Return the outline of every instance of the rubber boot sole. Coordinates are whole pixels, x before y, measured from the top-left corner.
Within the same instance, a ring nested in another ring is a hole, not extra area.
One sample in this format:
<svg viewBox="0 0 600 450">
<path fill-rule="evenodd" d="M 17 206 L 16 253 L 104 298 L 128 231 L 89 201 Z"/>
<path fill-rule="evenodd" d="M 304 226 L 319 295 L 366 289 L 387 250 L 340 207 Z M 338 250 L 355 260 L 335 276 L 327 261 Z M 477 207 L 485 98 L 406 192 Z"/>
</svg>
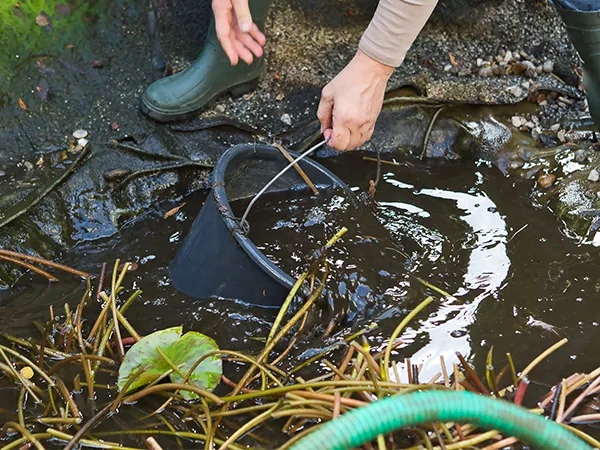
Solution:
<svg viewBox="0 0 600 450">
<path fill-rule="evenodd" d="M 229 94 L 235 99 L 256 89 L 259 83 L 259 76 L 257 78 L 235 85 L 216 94 L 202 106 L 191 110 L 174 113 L 165 112 L 158 110 L 153 106 L 147 103 L 144 96 L 141 97 L 140 108 L 141 112 L 146 116 L 160 123 L 167 123 L 188 120 L 194 118 L 209 108 L 212 102 L 223 96 Z"/>
</svg>

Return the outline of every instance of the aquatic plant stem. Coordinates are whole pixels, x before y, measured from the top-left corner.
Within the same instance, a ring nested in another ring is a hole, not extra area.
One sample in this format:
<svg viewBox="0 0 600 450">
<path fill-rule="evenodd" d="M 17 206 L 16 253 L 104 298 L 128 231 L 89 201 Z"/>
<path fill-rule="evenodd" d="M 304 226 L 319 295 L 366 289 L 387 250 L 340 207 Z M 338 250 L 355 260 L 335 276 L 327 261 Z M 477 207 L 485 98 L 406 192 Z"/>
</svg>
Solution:
<svg viewBox="0 0 600 450">
<path fill-rule="evenodd" d="M 562 340 L 553 345 L 549 348 L 543 352 L 537 357 L 519 374 L 519 380 L 526 376 L 542 361 L 555 351 L 564 345 L 568 342 L 568 338 L 563 338 Z"/>
<path fill-rule="evenodd" d="M 51 282 L 55 282 L 59 280 L 51 274 L 33 265 L 21 260 L 0 254 L 0 260 L 4 260 L 21 266 L 46 278 Z"/>
<path fill-rule="evenodd" d="M 85 278 L 90 278 L 91 276 L 89 273 L 78 270 L 65 265 L 48 260 L 43 258 L 20 253 L 3 249 L 0 249 L 0 256 L 6 256 L 24 260 L 44 265 L 61 270 L 68 273 Z"/>
<path fill-rule="evenodd" d="M 83 438 L 88 431 L 99 422 L 109 413 L 111 405 L 107 405 L 99 411 L 87 422 L 83 425 L 71 439 L 65 447 L 64 450 L 72 450 L 82 437 Z"/>
<path fill-rule="evenodd" d="M 45 450 L 44 446 L 40 443 L 38 439 L 28 431 L 25 427 L 20 424 L 15 422 L 10 421 L 5 423 L 2 429 L 2 435 L 4 435 L 7 428 L 13 428 L 23 435 L 24 439 L 25 437 L 31 443 L 39 450 Z"/>
<path fill-rule="evenodd" d="M 283 318 L 296 294 L 306 279 L 309 275 L 309 271 L 305 271 L 297 280 L 292 288 L 289 293 L 286 299 L 282 305 L 274 322 L 266 341 L 266 345 L 270 344 L 276 333 L 283 319 Z"/>
<path fill-rule="evenodd" d="M 429 305 L 434 300 L 433 297 L 428 297 L 422 302 L 402 320 L 400 324 L 396 328 L 392 334 L 389 339 L 384 358 L 381 362 L 381 366 L 380 370 L 382 379 L 387 381 L 389 379 L 388 375 L 389 365 L 391 354 L 394 342 L 400 335 L 404 329 L 416 315 Z"/>
</svg>

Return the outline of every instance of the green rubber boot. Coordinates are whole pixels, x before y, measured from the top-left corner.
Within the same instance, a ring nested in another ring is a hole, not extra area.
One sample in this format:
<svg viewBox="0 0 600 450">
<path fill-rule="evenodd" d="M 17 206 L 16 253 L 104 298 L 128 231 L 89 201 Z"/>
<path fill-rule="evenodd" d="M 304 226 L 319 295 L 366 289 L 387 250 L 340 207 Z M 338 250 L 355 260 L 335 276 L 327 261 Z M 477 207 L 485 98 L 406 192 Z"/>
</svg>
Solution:
<svg viewBox="0 0 600 450">
<path fill-rule="evenodd" d="M 148 87 L 142 97 L 141 106 L 142 112 L 151 118 L 160 122 L 168 122 L 186 119 L 195 116 L 205 108 L 209 103 L 220 95 L 226 93 L 230 93 L 235 96 L 241 95 L 255 88 L 258 84 L 258 79 L 264 69 L 264 55 L 260 58 L 255 57 L 253 63 L 249 65 L 240 60 L 236 66 L 232 66 L 217 38 L 213 16 L 203 50 L 197 60 L 184 70 L 171 76 L 158 80 Z M 254 22 L 264 33 L 264 26 L 271 0 L 249 0 L 250 7 Z"/>
<path fill-rule="evenodd" d="M 563 21 L 566 27 L 568 36 L 578 53 L 582 61 L 583 73 L 583 82 L 586 92 L 590 113 L 596 124 L 600 126 L 600 12 L 582 12 L 566 9 L 557 5 L 557 10 Z"/>
</svg>

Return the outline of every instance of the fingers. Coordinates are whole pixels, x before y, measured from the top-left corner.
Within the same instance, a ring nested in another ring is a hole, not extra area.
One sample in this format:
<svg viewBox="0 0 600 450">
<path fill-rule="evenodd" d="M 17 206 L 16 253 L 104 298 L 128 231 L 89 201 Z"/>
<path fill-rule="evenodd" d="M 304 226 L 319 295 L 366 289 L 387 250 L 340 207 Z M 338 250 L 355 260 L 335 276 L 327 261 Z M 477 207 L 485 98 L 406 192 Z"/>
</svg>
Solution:
<svg viewBox="0 0 600 450">
<path fill-rule="evenodd" d="M 253 24 L 252 28 L 249 33 L 252 37 L 261 47 L 265 45 L 266 41 L 266 37 L 265 36 L 260 30 L 256 24 Z"/>
<path fill-rule="evenodd" d="M 230 61 L 233 66 L 237 65 L 239 58 L 238 53 L 235 48 L 233 40 L 231 38 L 232 33 L 231 24 L 231 11 L 225 8 L 218 7 L 216 1 L 213 5 L 213 9 L 215 18 L 215 25 L 217 38 Z"/>
<path fill-rule="evenodd" d="M 253 25 L 252 17 L 250 11 L 249 7 L 248 0 L 232 0 L 232 2 L 237 21 L 242 32 L 247 33 L 251 32 Z"/>
<path fill-rule="evenodd" d="M 238 38 L 239 41 L 258 58 L 262 56 L 263 52 L 262 46 L 249 34 L 242 34 Z"/>
<path fill-rule="evenodd" d="M 333 124 L 332 118 L 334 101 L 333 95 L 330 92 L 329 88 L 326 86 L 322 91 L 321 99 L 319 104 L 317 113 L 317 117 L 320 122 L 321 126 L 321 132 L 323 133 L 327 130 L 332 128 Z M 329 138 L 331 136 L 325 136 L 325 138 Z"/>
<path fill-rule="evenodd" d="M 253 56 L 251 52 L 244 45 L 241 41 L 236 39 L 233 43 L 235 49 L 240 59 L 242 59 L 245 63 L 249 65 L 251 64 L 253 60 Z"/>
</svg>

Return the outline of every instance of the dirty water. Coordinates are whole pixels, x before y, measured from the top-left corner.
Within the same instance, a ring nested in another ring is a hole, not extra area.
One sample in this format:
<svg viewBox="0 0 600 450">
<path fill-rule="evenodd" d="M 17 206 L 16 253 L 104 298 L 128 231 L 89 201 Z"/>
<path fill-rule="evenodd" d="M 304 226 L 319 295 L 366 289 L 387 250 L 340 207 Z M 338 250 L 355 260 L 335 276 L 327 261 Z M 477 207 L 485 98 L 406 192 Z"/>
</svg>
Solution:
<svg viewBox="0 0 600 450">
<path fill-rule="evenodd" d="M 338 328 L 329 338 L 313 332 L 294 350 L 292 360 L 301 361 L 336 342 L 341 335 L 374 322 L 379 326 L 367 333 L 374 350 L 382 349 L 397 323 L 429 293 L 439 298 L 402 334 L 403 343 L 395 356 L 401 378 L 405 380 L 404 358 L 411 358 L 411 364 L 423 364 L 421 379 L 427 382 L 439 369 L 439 357 L 443 355 L 449 368 L 456 361 L 455 351 L 463 354 L 478 368 L 485 367 L 485 357 L 492 345 L 496 356 L 511 352 L 517 367 L 521 369 L 542 351 L 565 336 L 570 342 L 541 364 L 531 376 L 540 389 L 531 388 L 525 403 L 533 405 L 542 387 L 578 371 L 589 372 L 600 364 L 595 348 L 600 332 L 597 303 L 600 287 L 598 248 L 579 244 L 561 231 L 561 224 L 546 208 L 536 208 L 531 198 L 530 182 L 506 178 L 495 168 L 471 162 L 421 163 L 409 168 L 398 155 L 396 165 L 384 164 L 376 195 L 376 215 L 397 243 L 402 243 L 412 262 L 398 275 L 393 302 L 388 301 L 363 316 L 358 314 L 346 328 Z M 178 201 L 163 204 L 140 219 L 125 225 L 117 236 L 94 243 L 82 243 L 62 259 L 68 264 L 98 274 L 103 263 L 119 258 L 136 262 L 138 268 L 127 277 L 125 286 L 143 290 L 142 298 L 131 308 L 128 317 L 141 334 L 180 324 L 213 337 L 221 348 L 258 352 L 273 320 L 273 311 L 224 300 L 190 300 L 170 287 L 167 267 L 201 206 L 206 193 L 199 192 Z M 48 285 L 37 277 L 26 274 L 12 289 L 0 292 L 0 330 L 21 336 L 39 336 L 32 322 L 45 320 L 50 304 L 59 312 L 65 302 L 75 306 L 84 291 L 80 282 L 63 275 L 58 283 Z M 375 175 L 376 165 L 357 152 L 320 161 L 356 191 L 364 191 Z M 421 284 L 417 276 L 450 293 L 454 298 L 442 298 Z M 2 405 L 13 401 L 13 390 L 0 390 Z M 164 213 L 186 202 L 178 212 L 165 219 Z M 239 367 L 225 367 L 234 378 Z M 373 268 L 384 263 L 373 260 Z"/>
<path fill-rule="evenodd" d="M 409 257 L 403 250 L 401 243 L 394 240 L 372 213 L 372 207 L 352 193 L 339 188 L 321 187 L 319 194 L 315 195 L 308 189 L 266 194 L 258 200 L 248 216 L 250 225 L 249 238 L 267 257 L 295 279 L 318 261 L 325 245 L 343 226 L 348 229 L 345 235 L 326 252 L 328 277 L 322 296 L 328 307 L 328 311 L 324 316 L 339 323 L 352 324 L 358 322 L 364 323 L 397 302 L 398 288 L 406 277 Z M 241 216 L 249 201 L 241 200 L 230 204 L 236 216 Z"/>
</svg>

